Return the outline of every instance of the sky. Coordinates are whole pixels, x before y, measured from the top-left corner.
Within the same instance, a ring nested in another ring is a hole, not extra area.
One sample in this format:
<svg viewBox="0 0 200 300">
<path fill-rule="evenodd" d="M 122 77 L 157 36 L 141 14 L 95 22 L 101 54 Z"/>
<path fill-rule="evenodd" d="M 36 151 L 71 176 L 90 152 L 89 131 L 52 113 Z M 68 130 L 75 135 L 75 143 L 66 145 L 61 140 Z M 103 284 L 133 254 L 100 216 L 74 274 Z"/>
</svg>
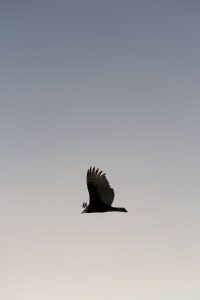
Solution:
<svg viewBox="0 0 200 300">
<path fill-rule="evenodd" d="M 199 217 L 200 203 L 199 171 L 200 91 L 200 41 L 199 37 L 200 21 L 200 6 L 198 1 L 172 1 L 146 0 L 134 1 L 102 0 L 68 1 L 56 0 L 15 1 L 11 0 L 0 2 L 0 142 L 0 188 L 1 192 L 0 209 L 0 297 L 5 300 L 122 300 L 200 300 L 199 280 L 200 276 L 200 221 Z M 91 166 L 95 166 L 105 171 L 110 184 L 115 191 L 115 206 L 125 207 L 129 213 L 81 214 L 83 202 L 88 202 L 89 198 L 86 183 L 86 171 Z"/>
</svg>

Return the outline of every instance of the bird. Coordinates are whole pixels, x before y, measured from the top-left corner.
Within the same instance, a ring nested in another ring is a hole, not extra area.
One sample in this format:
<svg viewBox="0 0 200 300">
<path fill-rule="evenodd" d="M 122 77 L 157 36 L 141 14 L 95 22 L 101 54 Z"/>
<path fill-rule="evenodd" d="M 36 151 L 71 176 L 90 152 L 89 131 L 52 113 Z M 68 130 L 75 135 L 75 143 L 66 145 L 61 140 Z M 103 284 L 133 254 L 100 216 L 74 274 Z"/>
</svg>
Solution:
<svg viewBox="0 0 200 300">
<path fill-rule="evenodd" d="M 106 177 L 106 173 L 104 173 L 98 169 L 94 167 L 90 167 L 87 172 L 86 178 L 88 191 L 89 193 L 89 205 L 85 202 L 83 202 L 82 207 L 85 209 L 81 212 L 84 213 L 99 213 L 115 211 L 122 212 L 127 212 L 126 208 L 120 207 L 113 207 L 112 204 L 115 196 L 114 191 L 110 186 L 110 185 Z"/>
</svg>

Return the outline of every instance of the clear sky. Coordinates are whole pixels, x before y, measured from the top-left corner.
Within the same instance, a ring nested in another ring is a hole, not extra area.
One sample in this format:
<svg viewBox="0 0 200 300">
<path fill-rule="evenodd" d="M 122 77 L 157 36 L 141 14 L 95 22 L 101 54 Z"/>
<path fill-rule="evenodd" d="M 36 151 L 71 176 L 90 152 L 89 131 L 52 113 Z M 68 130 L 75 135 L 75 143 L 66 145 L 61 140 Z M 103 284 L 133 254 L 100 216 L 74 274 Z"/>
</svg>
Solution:
<svg viewBox="0 0 200 300">
<path fill-rule="evenodd" d="M 19 1 L 10 0 L 0 2 L 0 155 L 0 189 L 1 193 L 0 212 L 0 299 L 7 300 L 195 300 L 200 299 L 199 279 L 200 275 L 200 217 L 200 189 L 199 182 L 200 162 L 199 158 L 200 146 L 199 134 L 200 130 L 200 58 L 200 5 L 198 1 L 167 1 L 141 0 L 135 1 L 101 0 L 53 1 L 49 0 Z M 87 169 L 92 165 L 104 170 L 111 185 L 115 191 L 115 205 L 125 207 L 129 213 L 81 214 L 82 203 L 88 201 L 88 195 L 85 178 Z"/>
</svg>

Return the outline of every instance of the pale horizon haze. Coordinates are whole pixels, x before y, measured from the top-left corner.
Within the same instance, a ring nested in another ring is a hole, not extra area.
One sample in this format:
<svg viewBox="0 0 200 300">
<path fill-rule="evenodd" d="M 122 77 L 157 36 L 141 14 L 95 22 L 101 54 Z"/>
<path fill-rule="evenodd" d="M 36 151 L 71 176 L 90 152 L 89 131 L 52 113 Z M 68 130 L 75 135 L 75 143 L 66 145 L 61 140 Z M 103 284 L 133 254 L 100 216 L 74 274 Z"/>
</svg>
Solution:
<svg viewBox="0 0 200 300">
<path fill-rule="evenodd" d="M 157 0 L 125 1 L 111 0 L 103 1 L 71 1 L 57 0 L 15 1 L 11 0 L 0 2 L 0 85 L 0 134 L 1 148 L 0 189 L 1 193 L 0 208 L 0 299 L 8 300 L 200 300 L 199 280 L 200 276 L 200 187 L 199 183 L 200 161 L 200 116 L 200 58 L 200 3 L 196 1 L 161 1 Z M 86 172 L 91 165 L 104 171 L 115 193 L 114 206 L 125 207 L 129 213 L 82 214 L 82 203 L 89 200 L 86 182 Z"/>
</svg>

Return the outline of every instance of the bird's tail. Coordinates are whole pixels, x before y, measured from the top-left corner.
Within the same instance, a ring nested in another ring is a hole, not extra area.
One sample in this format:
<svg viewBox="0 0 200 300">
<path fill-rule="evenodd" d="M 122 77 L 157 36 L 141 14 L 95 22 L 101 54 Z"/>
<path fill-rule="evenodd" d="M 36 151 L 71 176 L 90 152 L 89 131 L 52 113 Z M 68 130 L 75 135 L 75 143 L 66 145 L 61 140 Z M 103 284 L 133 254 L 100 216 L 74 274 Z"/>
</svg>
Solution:
<svg viewBox="0 0 200 300">
<path fill-rule="evenodd" d="M 112 207 L 112 210 L 115 211 L 124 212 L 128 212 L 126 209 L 122 207 L 123 208 L 117 207 Z"/>
</svg>

